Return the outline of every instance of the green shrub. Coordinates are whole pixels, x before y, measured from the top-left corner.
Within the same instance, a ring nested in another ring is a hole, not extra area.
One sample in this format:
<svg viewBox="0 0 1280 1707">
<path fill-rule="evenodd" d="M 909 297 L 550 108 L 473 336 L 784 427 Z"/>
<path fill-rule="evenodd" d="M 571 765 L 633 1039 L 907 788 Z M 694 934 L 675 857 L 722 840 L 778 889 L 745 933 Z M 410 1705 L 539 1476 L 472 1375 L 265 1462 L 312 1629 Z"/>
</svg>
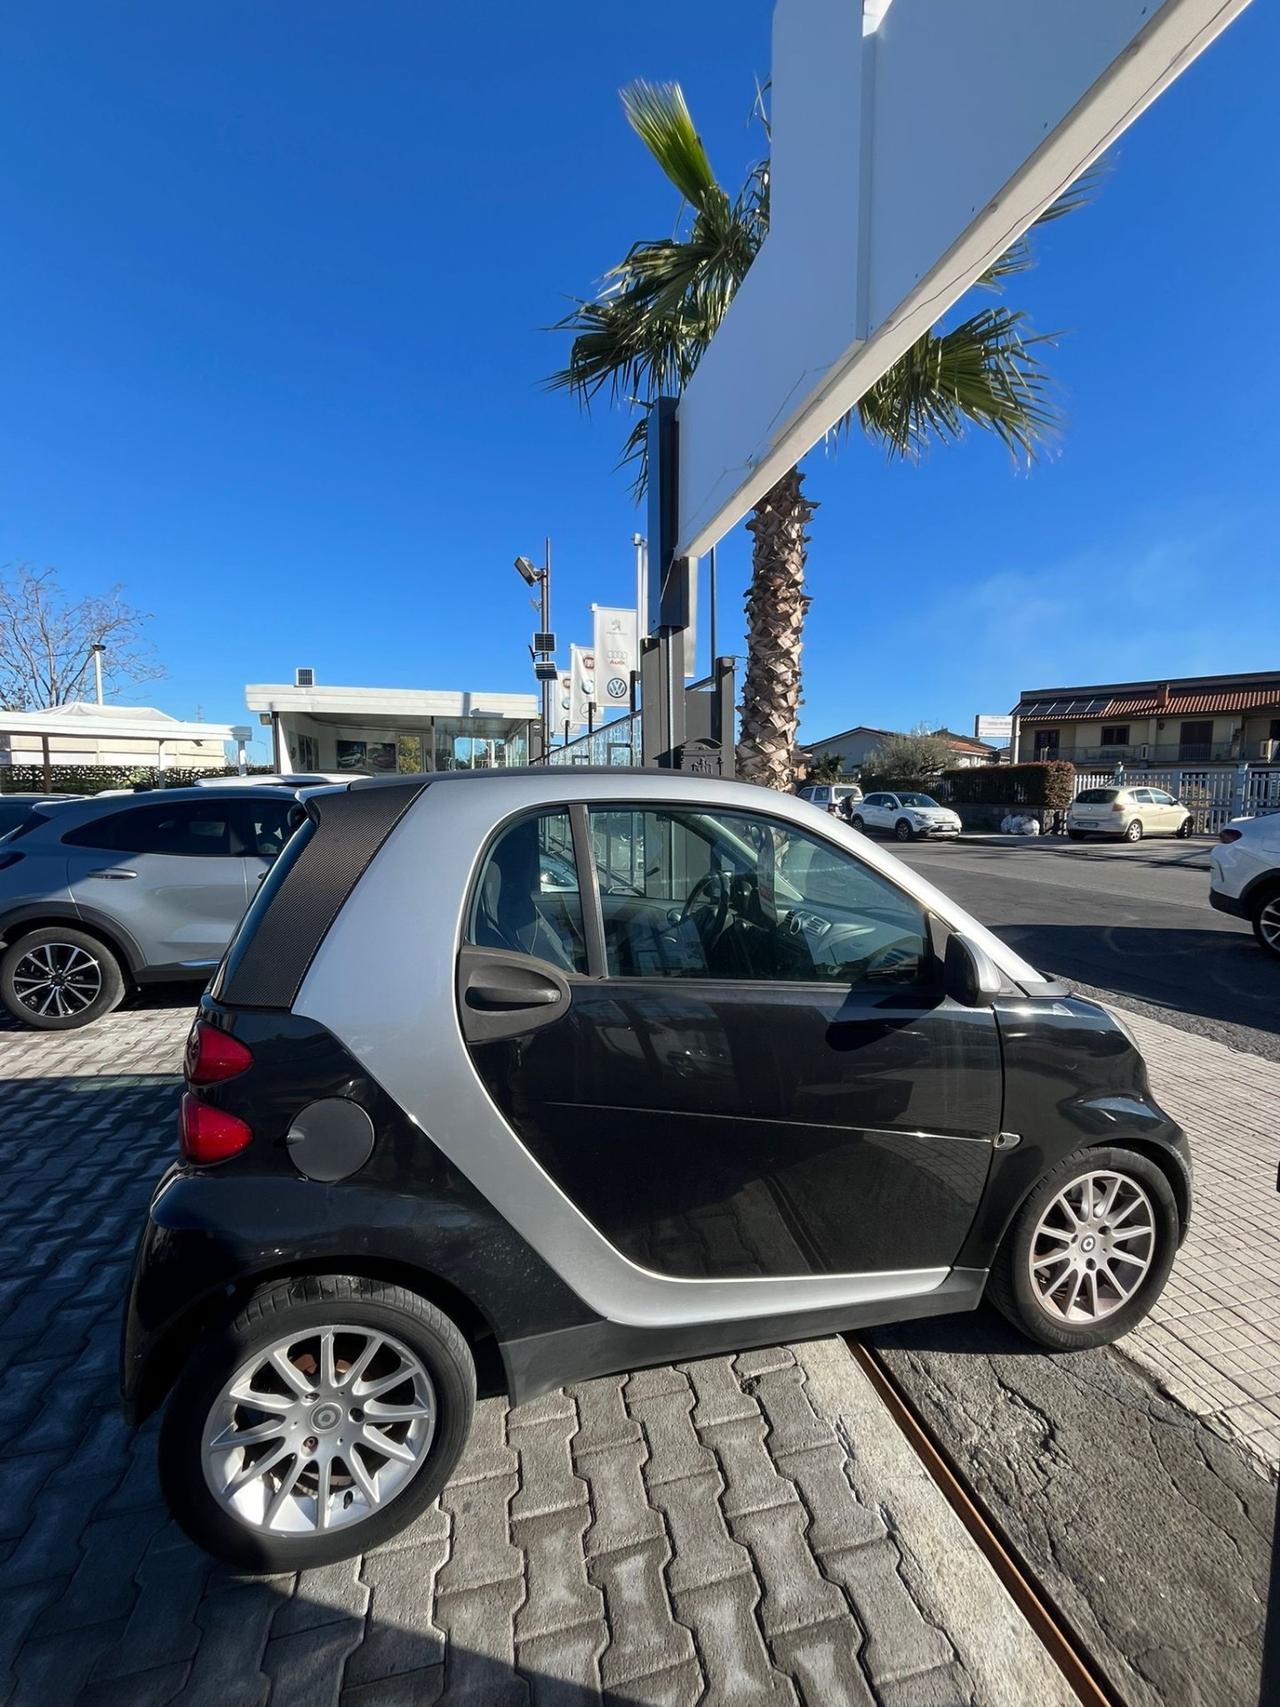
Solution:
<svg viewBox="0 0 1280 1707">
<path fill-rule="evenodd" d="M 53 764 L 50 771 L 50 783 L 46 784 L 43 764 L 22 764 L 0 767 L 0 793 L 48 792 L 92 795 L 107 789 L 129 788 L 139 784 L 149 788 L 190 786 L 199 778 L 232 776 L 239 774 L 233 766 L 223 766 L 200 769 L 169 768 L 163 771 L 147 766 L 86 766 Z M 249 766 L 249 774 L 270 773 L 271 766 Z"/>
<path fill-rule="evenodd" d="M 1075 767 L 1066 760 L 959 768 L 946 772 L 950 803 L 1041 807 L 1053 811 L 1066 809 L 1073 799 Z"/>
</svg>

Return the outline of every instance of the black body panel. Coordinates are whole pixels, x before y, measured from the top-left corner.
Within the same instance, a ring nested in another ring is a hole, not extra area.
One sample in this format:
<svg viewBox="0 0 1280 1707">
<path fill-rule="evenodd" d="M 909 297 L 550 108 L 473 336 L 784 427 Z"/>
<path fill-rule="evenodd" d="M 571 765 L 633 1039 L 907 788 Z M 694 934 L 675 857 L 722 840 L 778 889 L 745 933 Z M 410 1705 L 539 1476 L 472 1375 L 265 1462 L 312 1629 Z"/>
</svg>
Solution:
<svg viewBox="0 0 1280 1707">
<path fill-rule="evenodd" d="M 675 979 L 571 980 L 572 1010 L 558 1023 L 520 1037 L 472 1046 L 472 1055 L 486 1088 L 519 1138 L 591 1222 L 627 1257 L 655 1271 L 681 1277 L 778 1276 L 940 1267 L 952 1262 L 974 1219 L 1001 1119 L 1000 1043 L 990 1011 L 960 1007 L 933 991 L 847 991 L 834 986 Z"/>
<path fill-rule="evenodd" d="M 1104 1009 L 1091 1002 L 1072 998 L 1053 1001 L 1000 1000 L 996 1005 L 1005 1058 L 1005 1128 L 1021 1137 L 1016 1147 L 997 1150 L 982 1205 L 959 1256 L 958 1264 L 988 1267 L 1017 1208 L 1042 1177 L 1075 1150 L 1095 1145 L 1135 1146 L 1148 1152 L 1168 1173 L 1180 1206 L 1184 1234 L 1190 1213 L 1191 1177 L 1189 1149 L 1183 1131 L 1155 1104 L 1142 1058 Z"/>
<path fill-rule="evenodd" d="M 1214 909 L 1232 916 L 1248 920 L 1251 916 L 1251 909 L 1245 897 L 1234 897 L 1212 888 L 1209 892 L 1210 905 Z"/>
<path fill-rule="evenodd" d="M 323 1026 L 294 1015 L 228 1011 L 204 996 L 200 1015 L 247 1044 L 255 1065 L 234 1079 L 200 1089 L 202 1099 L 248 1120 L 256 1136 L 245 1152 L 212 1168 L 178 1164 L 160 1180 L 137 1248 L 124 1328 L 122 1388 L 129 1414 L 138 1421 L 161 1401 L 181 1358 L 211 1312 L 268 1275 L 321 1271 L 398 1275 L 430 1296 L 436 1281 L 459 1294 L 499 1341 L 548 1332 L 595 1319 L 591 1313 Z M 293 1164 L 285 1138 L 296 1114 L 325 1097 L 348 1097 L 367 1111 L 377 1133 L 372 1156 L 355 1175 L 334 1185 L 301 1178 Z"/>
</svg>

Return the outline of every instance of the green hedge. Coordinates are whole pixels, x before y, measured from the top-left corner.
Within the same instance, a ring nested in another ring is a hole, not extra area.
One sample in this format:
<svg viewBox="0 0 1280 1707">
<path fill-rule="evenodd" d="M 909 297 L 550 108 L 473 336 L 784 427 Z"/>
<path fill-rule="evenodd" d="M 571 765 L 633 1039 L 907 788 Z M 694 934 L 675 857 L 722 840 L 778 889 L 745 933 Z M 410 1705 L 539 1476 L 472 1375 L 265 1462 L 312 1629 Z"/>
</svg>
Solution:
<svg viewBox="0 0 1280 1707">
<path fill-rule="evenodd" d="M 148 788 L 191 786 L 199 778 L 232 776 L 239 774 L 234 767 L 224 766 L 201 769 L 169 768 L 163 771 L 153 767 L 52 765 L 50 772 L 51 782 L 46 784 L 43 764 L 23 764 L 0 767 L 0 793 L 48 792 L 92 795 L 107 789 L 129 788 L 138 785 Z M 250 774 L 270 773 L 271 766 L 249 766 Z"/>
<path fill-rule="evenodd" d="M 952 803 L 1010 806 L 1043 807 L 1053 810 L 1065 810 L 1073 800 L 1075 767 L 1066 760 L 960 768 L 946 772 L 948 796 Z"/>
</svg>

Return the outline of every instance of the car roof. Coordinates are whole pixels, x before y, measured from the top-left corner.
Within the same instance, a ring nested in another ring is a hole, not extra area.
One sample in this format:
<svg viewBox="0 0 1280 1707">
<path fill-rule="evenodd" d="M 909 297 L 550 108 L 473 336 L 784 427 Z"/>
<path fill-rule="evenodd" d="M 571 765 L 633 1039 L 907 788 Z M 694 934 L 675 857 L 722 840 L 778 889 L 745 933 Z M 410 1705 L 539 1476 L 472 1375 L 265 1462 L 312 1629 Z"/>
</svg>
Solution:
<svg viewBox="0 0 1280 1707">
<path fill-rule="evenodd" d="M 54 800 L 50 797 L 40 797 L 40 805 L 56 809 L 56 822 L 60 830 L 71 823 L 91 822 L 96 816 L 158 805 L 169 805 L 187 802 L 206 805 L 219 799 L 240 800 L 267 797 L 296 801 L 298 791 L 284 787 L 268 787 L 257 790 L 243 789 L 210 790 L 189 788 L 159 789 Z"/>
</svg>

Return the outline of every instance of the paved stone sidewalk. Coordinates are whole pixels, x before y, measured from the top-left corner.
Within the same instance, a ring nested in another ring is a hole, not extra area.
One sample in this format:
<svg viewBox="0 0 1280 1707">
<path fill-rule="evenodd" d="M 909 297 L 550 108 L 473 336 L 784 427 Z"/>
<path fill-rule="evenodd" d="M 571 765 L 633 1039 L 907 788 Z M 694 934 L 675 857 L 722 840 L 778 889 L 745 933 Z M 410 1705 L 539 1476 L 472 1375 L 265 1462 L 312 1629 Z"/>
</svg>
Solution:
<svg viewBox="0 0 1280 1707">
<path fill-rule="evenodd" d="M 839 1340 L 593 1381 L 513 1410 L 495 1399 L 482 1404 L 463 1464 L 436 1506 L 395 1542 L 358 1560 L 292 1577 L 248 1579 L 214 1566 L 169 1523 L 155 1483 L 155 1425 L 131 1436 L 115 1411 L 118 1318 L 133 1240 L 151 1182 L 172 1152 L 177 1060 L 190 1016 L 181 1007 L 121 1012 L 83 1034 L 0 1033 L 0 1699 L 19 1707 L 294 1707 L 395 1707 L 396 1703 L 582 1707 L 591 1702 L 771 1704 L 1012 1707 L 1069 1700 L 1060 1678 L 885 1414 Z"/>
<path fill-rule="evenodd" d="M 1223 1434 L 1243 1445 L 1259 1464 L 1274 1474 L 1280 1466 L 1280 1193 L 1276 1192 L 1280 1145 L 1280 1065 L 1139 1015 L 1123 1012 L 1145 1055 L 1157 1101 L 1182 1125 L 1191 1139 L 1195 1176 L 1192 1225 L 1164 1293 L 1148 1320 L 1124 1340 L 1122 1350 L 1156 1377 L 1167 1390 Z"/>
</svg>

